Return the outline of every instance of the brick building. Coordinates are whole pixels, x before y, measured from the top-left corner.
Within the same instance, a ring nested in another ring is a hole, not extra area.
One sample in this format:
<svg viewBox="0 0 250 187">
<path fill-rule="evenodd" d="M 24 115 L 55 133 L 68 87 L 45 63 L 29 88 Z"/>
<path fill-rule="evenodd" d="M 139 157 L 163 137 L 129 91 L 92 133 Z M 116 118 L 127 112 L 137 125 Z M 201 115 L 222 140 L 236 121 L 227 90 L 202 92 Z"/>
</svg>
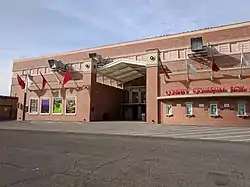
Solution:
<svg viewBox="0 0 250 187">
<path fill-rule="evenodd" d="M 18 95 L 20 104 L 26 101 L 27 110 L 23 116 L 24 107 L 18 108 L 18 119 L 22 120 L 24 116 L 28 120 L 56 120 L 79 121 L 114 120 L 142 120 L 145 113 L 147 123 L 179 124 L 238 125 L 248 125 L 250 121 L 248 115 L 250 111 L 249 99 L 250 93 L 250 69 L 248 65 L 250 49 L 250 22 L 240 23 L 175 34 L 111 45 L 53 55 L 14 61 L 11 91 L 11 95 Z M 48 60 L 60 60 L 62 65 L 68 64 L 65 71 L 55 71 L 48 64 Z M 24 80 L 32 80 L 26 92 L 26 100 L 24 96 L 25 90 L 18 85 L 17 74 Z M 66 84 L 62 83 L 68 71 L 72 77 Z M 43 76 L 47 82 L 43 89 L 42 86 Z"/>
</svg>

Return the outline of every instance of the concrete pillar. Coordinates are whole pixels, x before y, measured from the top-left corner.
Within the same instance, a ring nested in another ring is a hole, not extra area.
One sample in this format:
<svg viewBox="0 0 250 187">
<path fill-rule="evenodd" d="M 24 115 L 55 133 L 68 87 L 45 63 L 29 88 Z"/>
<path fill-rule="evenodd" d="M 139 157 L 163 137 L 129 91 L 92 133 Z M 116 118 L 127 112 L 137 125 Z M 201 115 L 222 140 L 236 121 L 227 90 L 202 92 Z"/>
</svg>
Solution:
<svg viewBox="0 0 250 187">
<path fill-rule="evenodd" d="M 160 53 L 158 49 L 149 49 L 151 50 L 147 50 L 146 61 L 147 59 L 146 78 L 146 119 L 147 123 L 159 123 L 159 108 L 157 98 L 159 94 L 159 69 L 158 65 L 159 59 L 159 53 Z"/>
<path fill-rule="evenodd" d="M 89 85 L 88 92 L 84 92 L 81 99 L 85 100 L 84 106 L 83 110 L 85 110 L 86 117 L 84 119 L 88 122 L 95 120 L 96 116 L 95 117 L 96 106 L 95 99 L 96 95 L 99 95 L 99 93 L 96 93 L 97 75 L 97 61 L 90 58 L 85 63 L 89 65 L 88 68 L 85 68 L 84 71 L 86 77 L 82 78 L 86 80 L 87 85 Z"/>
<path fill-rule="evenodd" d="M 23 115 L 25 111 L 26 104 L 29 102 L 27 98 L 27 94 L 26 96 L 26 100 L 25 102 L 27 103 L 24 103 L 24 94 L 25 96 L 24 90 L 20 89 L 18 90 L 20 90 L 19 93 L 18 104 L 19 102 L 18 106 L 19 104 L 17 111 L 17 121 L 23 121 L 25 120 L 25 116 Z"/>
</svg>

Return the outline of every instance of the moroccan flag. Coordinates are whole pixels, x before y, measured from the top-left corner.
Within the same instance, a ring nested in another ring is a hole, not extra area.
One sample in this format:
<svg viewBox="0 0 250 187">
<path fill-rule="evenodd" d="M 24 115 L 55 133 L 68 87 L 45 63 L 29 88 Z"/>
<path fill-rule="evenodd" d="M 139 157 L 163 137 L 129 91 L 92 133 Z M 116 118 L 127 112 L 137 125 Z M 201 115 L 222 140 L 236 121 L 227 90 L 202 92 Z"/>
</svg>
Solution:
<svg viewBox="0 0 250 187">
<path fill-rule="evenodd" d="M 17 73 L 17 79 L 19 86 L 20 84 L 21 89 L 25 89 L 25 83 L 19 75 Z"/>
<path fill-rule="evenodd" d="M 67 71 L 64 77 L 63 84 L 64 85 L 69 81 L 72 79 L 71 74 L 70 75 L 69 71 Z"/>
<path fill-rule="evenodd" d="M 42 78 L 42 89 L 44 89 L 47 82 L 47 81 L 41 72 L 40 73 L 40 74 Z"/>
<path fill-rule="evenodd" d="M 164 66 L 163 65 L 161 60 L 159 60 L 160 62 L 161 67 L 162 71 L 169 80 L 170 78 L 170 77 L 167 72 Z"/>
<path fill-rule="evenodd" d="M 217 72 L 220 70 L 220 69 L 215 62 L 215 59 L 213 55 L 212 56 L 212 71 Z"/>
</svg>

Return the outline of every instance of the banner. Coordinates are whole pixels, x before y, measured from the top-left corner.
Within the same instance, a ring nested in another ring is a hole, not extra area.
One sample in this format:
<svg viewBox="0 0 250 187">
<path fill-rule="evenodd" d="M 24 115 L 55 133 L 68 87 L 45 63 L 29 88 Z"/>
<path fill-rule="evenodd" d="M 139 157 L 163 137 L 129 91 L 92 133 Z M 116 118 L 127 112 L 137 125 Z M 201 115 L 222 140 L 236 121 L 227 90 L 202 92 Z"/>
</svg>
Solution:
<svg viewBox="0 0 250 187">
<path fill-rule="evenodd" d="M 72 96 L 73 97 L 67 97 L 66 100 L 66 114 L 75 114 L 76 112 L 76 97 Z"/>
<path fill-rule="evenodd" d="M 62 98 L 53 98 L 53 114 L 62 114 L 63 112 Z"/>
<path fill-rule="evenodd" d="M 44 98 L 42 99 L 41 100 L 41 114 L 49 114 L 50 112 L 50 99 L 45 98 L 47 99 Z"/>
<path fill-rule="evenodd" d="M 29 109 L 29 113 L 33 114 L 37 114 L 38 112 L 38 99 L 30 99 Z"/>
</svg>

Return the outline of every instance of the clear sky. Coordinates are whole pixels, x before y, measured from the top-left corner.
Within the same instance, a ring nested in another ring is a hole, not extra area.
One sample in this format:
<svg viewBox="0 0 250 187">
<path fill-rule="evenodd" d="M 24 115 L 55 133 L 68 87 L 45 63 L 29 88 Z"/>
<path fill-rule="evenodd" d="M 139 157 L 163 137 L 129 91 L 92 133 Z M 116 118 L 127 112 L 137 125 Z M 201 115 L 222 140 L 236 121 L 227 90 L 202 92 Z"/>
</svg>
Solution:
<svg viewBox="0 0 250 187">
<path fill-rule="evenodd" d="M 1 66 L 0 71 L 0 94 L 8 95 L 10 86 L 10 78 L 12 66 L 12 60 L 17 59 L 36 56 L 53 53 L 68 51 L 132 40 L 172 33 L 237 22 L 250 21 L 250 0 L 211 0 L 207 1 L 201 0 L 0 0 L 0 62 Z"/>
</svg>

